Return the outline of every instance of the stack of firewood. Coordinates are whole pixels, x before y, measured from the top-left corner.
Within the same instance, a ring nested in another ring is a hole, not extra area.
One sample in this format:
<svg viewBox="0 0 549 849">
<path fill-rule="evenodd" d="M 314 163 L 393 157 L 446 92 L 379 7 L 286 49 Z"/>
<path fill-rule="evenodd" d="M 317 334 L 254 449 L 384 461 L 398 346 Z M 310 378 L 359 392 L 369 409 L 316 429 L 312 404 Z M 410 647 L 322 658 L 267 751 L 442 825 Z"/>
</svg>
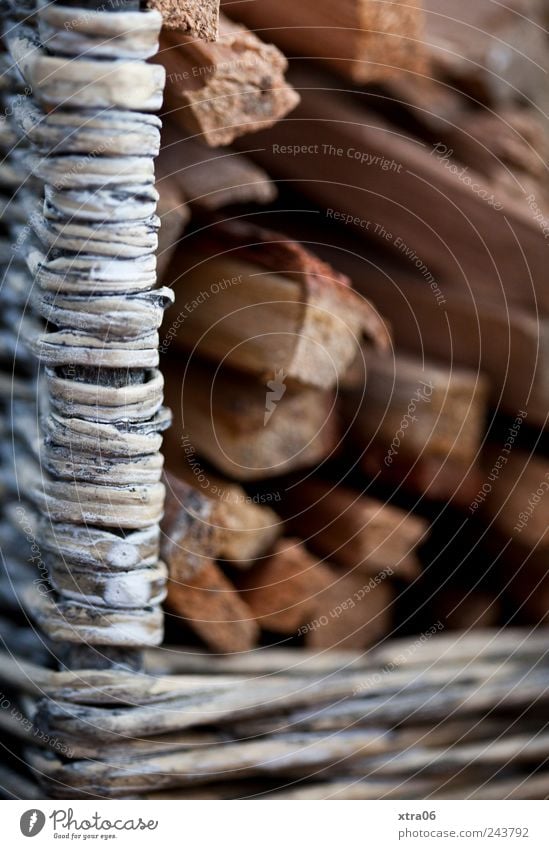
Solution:
<svg viewBox="0 0 549 849">
<path fill-rule="evenodd" d="M 162 332 L 163 369 L 175 422 L 164 444 L 170 474 L 164 555 L 171 568 L 168 608 L 174 635 L 195 633 L 212 649 L 224 651 L 283 638 L 306 645 L 366 647 L 401 626 L 412 606 L 431 598 L 424 617 L 443 617 L 448 627 L 472 627 L 502 622 L 514 597 L 503 568 L 471 588 L 471 580 L 499 542 L 485 510 L 476 511 L 476 498 L 486 484 L 484 440 L 491 410 L 538 427 L 545 418 L 542 329 L 545 234 L 532 210 L 531 192 L 543 210 L 547 193 L 544 160 L 546 129 L 536 106 L 546 48 L 533 1 L 526 17 L 513 10 L 465 4 L 457 27 L 443 3 L 400 6 L 367 2 L 342 4 L 336 26 L 322 4 L 229 3 L 226 13 L 254 31 L 239 35 L 261 58 L 240 60 L 233 27 L 222 15 L 219 41 L 198 46 L 169 33 L 161 59 L 167 66 L 168 109 L 159 166 L 159 186 L 176 186 L 193 217 L 184 237 L 165 246 L 162 274 L 177 295 Z M 219 503 L 236 514 L 246 501 L 257 508 L 247 532 L 258 544 L 250 558 L 211 544 L 210 516 Z M 277 68 L 276 99 L 257 88 L 257 66 L 265 61 Z M 502 72 L 490 47 L 507 38 L 524 44 L 527 58 L 509 47 Z M 368 301 L 341 302 L 348 279 Z M 284 79 L 285 58 L 267 59 L 277 49 L 258 40 L 274 41 L 293 62 Z M 261 165 L 284 191 L 283 201 L 273 208 L 274 187 Z M 364 575 L 377 579 L 375 591 L 364 592 Z M 312 301 L 313 273 L 318 294 L 323 284 L 322 305 Z M 388 346 L 381 319 L 392 332 L 394 347 Z M 469 525 L 453 545 L 456 524 Z M 298 246 L 281 227 L 302 238 Z M 219 146 L 236 142 L 241 152 Z"/>
<path fill-rule="evenodd" d="M 171 631 L 197 635 L 209 648 L 221 652 L 249 649 L 262 640 L 296 639 L 305 646 L 365 648 L 390 631 L 397 581 L 411 581 L 420 572 L 415 550 L 426 532 L 427 521 L 355 491 L 327 487 L 318 499 L 312 495 L 320 479 L 301 495 L 280 484 L 280 477 L 315 469 L 341 448 L 341 385 L 362 395 L 365 357 L 389 351 L 388 329 L 374 307 L 350 287 L 350 280 L 286 234 L 235 217 L 228 221 L 223 210 L 274 201 L 275 189 L 267 174 L 233 151 L 211 150 L 273 123 L 294 109 L 300 98 L 284 77 L 288 62 L 278 49 L 222 15 L 217 43 L 197 43 L 172 31 L 166 33 L 159 58 L 167 68 L 167 111 L 158 166 L 160 196 L 168 187 L 178 193 L 165 217 L 174 220 L 173 209 L 186 205 L 197 223 L 178 243 L 170 232 L 159 253 L 163 282 L 174 288 L 177 302 L 167 315 L 160 344 L 168 399 L 175 420 L 163 443 L 168 470 L 163 556 L 169 566 L 168 621 Z M 309 500 L 310 517 L 291 505 L 297 496 Z M 328 513 L 326 536 L 310 531 Z M 408 61 L 403 45 L 400 57 L 412 67 L 421 62 L 413 50 Z M 339 551 L 346 533 L 351 537 L 346 551 Z"/>
<path fill-rule="evenodd" d="M 9 497 L 0 519 L 7 566 L 0 585 L 6 652 L 0 656 L 0 680 L 21 717 L 0 713 L 0 739 L 13 736 L 48 794 L 189 799 L 208 783 L 212 798 L 371 798 L 385 796 L 542 796 L 548 792 L 545 774 L 533 775 L 549 752 L 543 717 L 549 682 L 542 639 L 514 630 L 461 634 L 478 627 L 546 622 L 549 588 L 543 564 L 549 513 L 549 463 L 537 449 L 549 399 L 544 375 L 546 211 L 549 205 L 540 69 L 547 52 L 535 1 L 461 5 L 459 26 L 444 0 L 413 3 L 343 0 L 338 4 L 260 0 L 189 2 L 127 0 L 117 9 L 94 8 L 92 0 L 79 8 L 47 3 L 23 19 L 13 4 L 4 40 L 2 148 L 3 236 L 3 430 L 6 435 L 1 484 Z M 22 625 L 20 608 L 45 633 L 54 661 Z M 19 772 L 5 783 L 27 799 L 40 792 Z M 24 540 L 40 559 L 25 564 Z M 169 650 L 145 648 L 160 643 L 165 623 Z"/>
</svg>

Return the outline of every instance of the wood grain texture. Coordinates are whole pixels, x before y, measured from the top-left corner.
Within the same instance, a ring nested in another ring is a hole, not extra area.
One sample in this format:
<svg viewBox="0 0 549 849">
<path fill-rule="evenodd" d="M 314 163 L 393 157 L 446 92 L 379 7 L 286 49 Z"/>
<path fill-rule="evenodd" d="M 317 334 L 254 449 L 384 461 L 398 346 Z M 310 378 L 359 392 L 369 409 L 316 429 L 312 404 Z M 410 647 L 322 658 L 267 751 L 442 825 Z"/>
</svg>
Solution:
<svg viewBox="0 0 549 849">
<path fill-rule="evenodd" d="M 419 2 L 402 3 L 397 0 L 382 2 L 375 0 L 343 0 L 335 5 L 327 0 L 302 0 L 298 4 L 287 0 L 222 0 L 222 5 L 228 14 L 276 43 L 291 56 L 318 58 L 342 75 L 355 83 L 361 84 L 389 77 L 396 73 L 408 70 L 419 73 L 425 69 L 426 65 L 422 41 L 424 24 L 422 6 Z"/>
<path fill-rule="evenodd" d="M 290 488 L 285 495 L 281 511 L 289 528 L 296 534 L 298 530 L 308 546 L 320 556 L 350 570 L 355 570 L 362 575 L 375 576 L 388 569 L 396 576 L 407 579 L 417 576 L 419 568 L 414 552 L 416 548 L 426 537 L 428 524 L 423 518 L 369 497 L 347 487 L 312 478 Z"/>
<path fill-rule="evenodd" d="M 176 360 L 165 365 L 166 397 L 175 413 L 173 425 L 166 437 L 166 452 L 177 462 L 184 462 L 205 486 L 209 487 L 208 471 L 204 469 L 201 458 L 214 466 L 217 472 L 237 481 L 245 482 L 281 475 L 290 471 L 311 466 L 326 458 L 333 450 L 337 441 L 337 424 L 334 415 L 334 396 L 317 388 L 288 387 L 274 375 L 264 382 L 226 369 L 216 370 L 194 361 L 182 369 Z M 267 404 L 272 380 L 285 389 L 270 416 Z"/>
<path fill-rule="evenodd" d="M 194 631 L 212 651 L 224 653 L 246 651 L 252 648 L 256 643 L 259 631 L 253 612 L 240 597 L 232 584 L 214 562 L 205 563 L 189 574 L 180 558 L 171 564 L 171 580 L 168 585 L 167 606 L 174 618 Z"/>
<path fill-rule="evenodd" d="M 239 486 L 210 475 L 206 487 L 196 483 L 193 473 L 181 459 L 170 466 L 175 471 L 166 473 L 165 480 L 167 494 L 164 518 L 162 524 L 164 536 L 162 544 L 163 555 L 169 563 L 179 550 L 190 560 L 200 564 L 202 558 L 211 559 L 222 559 L 232 566 L 245 569 L 256 559 L 268 551 L 282 531 L 282 522 L 266 500 L 253 499 Z"/>
<path fill-rule="evenodd" d="M 253 611 L 260 626 L 269 632 L 291 635 L 295 633 L 315 615 L 317 606 L 317 595 L 337 579 L 327 565 L 318 563 L 317 559 L 308 552 L 298 539 L 286 538 L 278 542 L 270 556 L 263 558 L 244 575 L 240 579 L 237 584 L 240 594 Z"/>
<path fill-rule="evenodd" d="M 168 315 L 161 350 L 167 350 L 172 345 L 197 351 L 204 356 L 250 373 L 263 376 L 283 373 L 287 378 L 327 390 L 337 382 L 357 355 L 363 338 L 382 351 L 388 347 L 389 335 L 384 322 L 371 303 L 352 290 L 347 279 L 292 239 L 286 236 L 242 222 L 232 222 L 208 228 L 208 235 L 182 250 L 173 266 L 173 284 L 177 303 Z"/>
<path fill-rule="evenodd" d="M 420 274 L 420 281 L 437 308 L 454 295 L 472 298 L 479 307 L 489 304 L 494 310 L 505 309 L 506 302 L 524 310 L 546 312 L 549 304 L 543 287 L 546 240 L 523 195 L 520 200 L 479 173 L 448 158 L 447 151 L 401 130 L 362 101 L 360 94 L 345 95 L 338 91 L 331 78 L 298 68 L 291 77 L 302 98 L 295 112 L 259 137 L 254 159 L 315 201 L 333 221 L 343 220 L 360 233 L 366 233 L 397 256 L 408 257 L 412 273 L 414 263 Z"/>
<path fill-rule="evenodd" d="M 232 150 L 213 149 L 193 138 L 182 137 L 179 127 L 172 121 L 165 121 L 162 133 L 162 147 L 156 163 L 157 186 L 162 196 L 162 186 L 179 188 L 191 208 L 199 212 L 214 212 L 227 206 L 252 203 L 265 204 L 272 202 L 277 196 L 276 186 L 264 170 L 255 164 L 247 157 Z"/>
</svg>

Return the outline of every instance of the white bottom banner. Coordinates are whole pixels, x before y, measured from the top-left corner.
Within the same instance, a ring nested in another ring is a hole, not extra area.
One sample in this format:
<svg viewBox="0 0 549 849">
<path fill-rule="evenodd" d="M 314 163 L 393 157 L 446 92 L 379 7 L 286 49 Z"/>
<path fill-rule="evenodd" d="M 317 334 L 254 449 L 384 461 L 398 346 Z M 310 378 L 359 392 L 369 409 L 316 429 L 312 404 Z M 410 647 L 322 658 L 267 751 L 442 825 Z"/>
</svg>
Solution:
<svg viewBox="0 0 549 849">
<path fill-rule="evenodd" d="M 545 801 L 335 801 L 124 801 L 48 801 L 35 803 L 8 801 L 2 803 L 2 844 L 9 849 L 28 845 L 31 838 L 35 848 L 74 845 L 110 845 L 116 848 L 147 846 L 207 849 L 227 846 L 242 849 L 295 849 L 300 846 L 312 846 L 316 849 L 386 849 L 390 847 L 523 847 L 527 849 L 549 848 L 549 802 Z"/>
</svg>

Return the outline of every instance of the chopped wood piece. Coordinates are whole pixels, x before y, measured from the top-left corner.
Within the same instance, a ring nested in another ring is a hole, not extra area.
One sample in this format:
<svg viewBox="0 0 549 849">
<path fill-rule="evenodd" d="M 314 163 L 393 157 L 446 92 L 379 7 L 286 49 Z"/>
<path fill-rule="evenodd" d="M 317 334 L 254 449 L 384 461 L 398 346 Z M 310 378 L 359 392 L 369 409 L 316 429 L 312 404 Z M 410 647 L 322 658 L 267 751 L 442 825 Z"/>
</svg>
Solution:
<svg viewBox="0 0 549 849">
<path fill-rule="evenodd" d="M 535 110 L 520 104 L 509 104 L 500 108 L 497 112 L 486 110 L 480 112 L 469 109 L 459 117 L 459 127 L 446 134 L 449 148 L 453 151 L 452 156 L 491 179 L 501 190 L 522 200 L 529 194 L 534 194 L 545 215 L 548 211 L 548 184 L 545 164 L 548 152 L 548 141 L 546 124 Z"/>
<path fill-rule="evenodd" d="M 488 380 L 490 405 L 514 417 L 519 409 L 527 411 L 529 422 L 544 425 L 549 405 L 549 394 L 546 379 L 549 344 L 549 322 L 547 318 L 533 315 L 517 307 L 510 312 L 507 306 L 474 298 L 471 293 L 455 291 L 447 295 L 442 309 L 421 278 L 413 278 L 406 269 L 392 270 L 390 286 L 386 274 L 378 274 L 370 267 L 366 275 L 364 264 L 357 263 L 356 272 L 348 267 L 362 292 L 372 300 L 390 323 L 398 352 L 413 354 L 417 359 L 426 356 L 433 362 L 454 364 L 484 375 Z"/>
<path fill-rule="evenodd" d="M 513 102 L 501 104 L 497 110 L 473 108 L 470 101 L 449 84 L 426 78 L 415 79 L 410 76 L 400 76 L 384 85 L 385 97 L 378 93 L 371 101 L 372 107 L 389 116 L 407 131 L 411 131 L 440 150 L 445 144 L 448 165 L 464 165 L 489 179 L 495 189 L 522 201 L 530 195 L 535 195 L 537 202 L 547 217 L 548 191 L 545 164 L 548 155 L 546 124 L 539 111 L 529 103 Z"/>
<path fill-rule="evenodd" d="M 282 376 L 277 378 L 276 373 L 264 383 L 225 369 L 214 370 L 193 360 L 185 367 L 172 360 L 166 360 L 164 367 L 166 382 L 166 396 L 174 413 L 174 423 L 166 438 L 166 449 L 170 457 L 183 459 L 197 476 L 198 482 L 208 479 L 208 472 L 202 468 L 200 456 L 211 463 L 222 473 L 236 480 L 255 480 L 314 465 L 327 457 L 333 449 L 337 440 L 333 395 L 314 388 L 296 389 L 286 385 Z"/>
<path fill-rule="evenodd" d="M 479 512 L 489 519 L 496 534 L 491 543 L 492 553 L 497 563 L 501 564 L 505 586 L 514 602 L 518 620 L 536 624 L 547 624 L 549 620 L 549 580 L 547 569 L 549 546 L 549 462 L 547 458 L 529 455 L 513 445 L 518 434 L 516 421 L 509 430 L 506 442 L 490 446 L 485 452 L 483 464 L 485 479 L 469 509 L 474 513 Z"/>
<path fill-rule="evenodd" d="M 385 78 L 404 70 L 425 71 L 422 4 L 416 0 L 406 3 L 395 0 L 380 3 L 376 0 L 341 0 L 336 4 L 327 0 L 300 0 L 296 3 L 289 0 L 222 0 L 222 5 L 230 16 L 241 21 L 254 30 L 258 29 L 293 56 L 317 57 L 341 74 L 359 84 Z"/>
<path fill-rule="evenodd" d="M 251 32 L 221 16 L 219 38 L 215 43 L 201 42 L 173 31 L 165 31 L 161 39 L 162 51 L 159 57 L 167 72 L 165 99 L 171 118 L 189 134 L 195 134 L 211 147 L 231 144 L 236 137 L 268 127 L 292 110 L 300 99 L 284 78 L 288 61 L 274 45 L 265 44 Z"/>
<path fill-rule="evenodd" d="M 440 365 L 418 360 L 408 356 L 384 357 L 367 354 L 367 400 L 357 409 L 358 397 L 350 397 L 346 405 L 351 416 L 358 415 L 357 429 L 363 444 L 375 437 L 390 450 L 396 431 L 402 436 L 389 458 L 400 453 L 415 459 L 424 451 L 444 457 L 452 455 L 464 463 L 471 462 L 478 451 L 483 432 L 487 384 L 482 375 L 462 369 L 448 369 Z M 404 434 L 400 434 L 403 416 L 415 417 Z"/>
<path fill-rule="evenodd" d="M 460 509 L 468 506 L 482 482 L 482 475 L 477 463 L 465 467 L 455 458 L 442 459 L 436 456 L 421 458 L 411 464 L 404 459 L 397 458 L 391 466 L 383 468 L 382 480 L 387 486 L 436 502 L 448 502 Z M 362 469 L 369 478 L 375 478 L 384 464 L 385 454 L 374 447 L 365 454 L 362 464 Z"/>
<path fill-rule="evenodd" d="M 179 347 L 195 350 L 211 359 L 263 377 L 277 375 L 326 390 L 335 385 L 356 356 L 363 337 L 382 350 L 388 346 L 388 330 L 372 305 L 349 287 L 347 279 L 289 237 L 244 223 L 233 223 L 211 227 L 208 236 L 184 247 L 174 263 L 176 303 L 166 320 L 167 329 L 160 349 L 165 351 L 172 342 Z"/>
<path fill-rule="evenodd" d="M 389 482 L 402 483 L 404 487 L 436 499 L 458 498 L 462 487 L 468 492 L 471 487 L 466 485 L 468 476 L 476 480 L 476 460 L 482 441 L 487 403 L 487 382 L 481 374 L 453 367 L 449 369 L 399 354 L 395 358 L 366 355 L 368 375 L 366 393 L 362 389 L 347 393 L 342 406 L 354 443 L 363 455 L 363 467 L 372 475 L 379 474 Z"/>
<path fill-rule="evenodd" d="M 299 533 L 309 547 L 320 555 L 348 569 L 356 569 L 358 574 L 369 574 L 374 576 L 388 569 L 395 575 L 410 579 L 418 575 L 419 568 L 414 551 L 425 535 L 428 527 L 426 520 L 392 506 L 377 501 L 345 487 L 333 485 L 316 480 L 308 480 L 288 489 L 282 507 L 288 527 L 295 533 Z"/>
<path fill-rule="evenodd" d="M 380 116 L 361 107 L 356 96 L 343 108 L 342 95 L 325 90 L 334 84 L 319 76 L 308 75 L 297 117 L 307 119 L 285 123 L 260 137 L 263 150 L 253 155 L 275 173 L 297 181 L 297 186 L 326 208 L 322 255 L 350 275 L 355 286 L 372 301 L 390 323 L 398 351 L 480 371 L 490 380 L 490 403 L 514 417 L 519 409 L 528 411 L 529 422 L 544 424 L 549 401 L 546 376 L 549 333 L 545 287 L 545 238 L 533 205 L 530 210 L 506 188 L 501 197 L 495 184 L 488 180 L 489 194 L 480 196 L 471 170 L 417 139 L 411 139 L 394 124 L 385 147 L 373 149 L 370 135 Z M 345 251 L 325 248 L 334 222 L 354 224 L 355 233 L 384 243 L 382 262 L 372 263 L 350 232 L 345 236 Z M 283 156 L 281 145 L 318 144 L 318 156 Z M 530 136 L 516 117 L 519 149 L 508 154 L 518 164 L 528 147 Z M 415 165 L 406 162 L 396 150 L 401 142 L 414 148 Z M 362 151 L 366 159 L 355 167 L 346 152 Z M 416 184 L 404 188 L 405 172 L 421 174 Z M 540 180 L 535 196 L 541 210 L 545 202 Z M 511 198 L 511 209 L 491 206 Z M 431 166 L 441 165 L 442 181 Z M 539 159 L 536 141 L 530 153 Z M 441 256 L 447 245 L 452 255 Z M 441 201 L 442 195 L 453 198 L 452 202 Z M 329 166 L 331 181 L 323 176 Z M 483 159 L 482 168 L 486 170 L 490 163 Z M 431 194 L 427 186 L 438 186 Z M 337 112 L 336 127 L 331 124 Z"/>
<path fill-rule="evenodd" d="M 289 635 L 295 633 L 300 626 L 306 625 L 313 616 L 317 605 L 317 594 L 338 580 L 328 566 L 318 563 L 316 558 L 309 554 L 299 540 L 290 538 L 279 541 L 270 557 L 261 560 L 238 581 L 238 588 L 245 602 L 249 605 L 261 627 L 269 631 Z"/>
<path fill-rule="evenodd" d="M 406 128 L 415 132 L 419 135 L 434 134 L 437 140 L 446 140 L 446 134 L 459 128 L 459 122 L 468 112 L 466 98 L 447 83 L 442 82 L 429 76 L 418 76 L 414 74 L 400 74 L 383 81 L 376 92 L 376 96 L 370 104 L 382 112 L 390 114 L 396 122 L 405 124 Z M 475 116 L 481 116 L 481 112 L 475 112 Z"/>
<path fill-rule="evenodd" d="M 147 7 L 158 10 L 162 15 L 162 24 L 166 29 L 179 31 L 192 37 L 208 41 L 215 41 L 218 36 L 219 12 L 219 0 L 146 0 Z"/>
<path fill-rule="evenodd" d="M 205 559 L 222 559 L 237 567 L 244 568 L 268 550 L 282 531 L 282 522 L 273 510 L 246 494 L 242 488 L 209 475 L 204 486 L 197 483 L 192 471 L 181 458 L 175 458 L 174 464 L 178 474 L 166 473 L 165 482 L 167 493 L 164 519 L 162 525 L 164 536 L 162 548 L 166 562 L 172 566 L 179 557 L 187 561 L 196 559 L 197 569 Z"/>
<path fill-rule="evenodd" d="M 513 445 L 518 435 L 517 425 L 513 424 L 506 442 L 501 445 L 492 445 L 485 451 L 483 459 L 483 469 L 490 474 L 489 484 L 486 488 L 489 492 L 477 507 L 485 504 L 496 525 L 506 537 L 514 540 L 527 547 L 549 547 L 549 461 L 543 456 L 531 456 Z"/>
<path fill-rule="evenodd" d="M 160 191 L 165 181 L 171 186 L 174 182 L 181 187 L 187 201 L 191 207 L 210 212 L 232 205 L 253 203 L 268 204 L 276 198 L 277 191 L 275 185 L 264 170 L 257 166 L 248 158 L 232 150 L 214 150 L 191 138 L 180 138 L 180 132 L 170 122 L 163 128 L 161 153 L 156 163 L 157 185 Z"/>
<path fill-rule="evenodd" d="M 168 583 L 167 607 L 197 634 L 211 650 L 221 652 L 245 651 L 251 649 L 256 643 L 259 631 L 252 612 L 238 594 L 234 586 L 225 576 L 219 567 L 213 562 L 206 563 L 197 571 L 190 569 L 188 575 L 179 559 L 176 569 Z"/>
<path fill-rule="evenodd" d="M 534 0 L 511 0 L 504 4 L 497 2 L 480 3 L 475 0 L 463 0 L 457 7 L 454 0 L 424 0 L 425 16 L 424 44 L 435 74 L 450 80 L 472 96 L 492 104 L 505 100 L 514 101 L 518 97 L 539 98 L 546 73 L 546 35 L 540 21 L 541 4 Z"/>
<path fill-rule="evenodd" d="M 501 606 L 500 601 L 487 593 L 455 588 L 448 588 L 436 593 L 434 600 L 435 614 L 449 628 L 467 631 L 474 629 L 494 627 L 498 624 L 501 612 Z"/>
<path fill-rule="evenodd" d="M 355 570 L 336 579 L 331 585 L 317 595 L 315 617 L 308 625 L 299 629 L 305 636 L 305 645 L 310 648 L 321 649 L 362 649 L 370 646 L 390 633 L 392 615 L 391 610 L 393 591 L 387 579 L 376 584 L 374 577 L 369 579 L 362 573 Z"/>
<path fill-rule="evenodd" d="M 258 136 L 254 157 L 273 174 L 291 180 L 294 186 L 320 204 L 330 222 L 347 224 L 362 235 L 373 239 L 406 262 L 439 309 L 455 292 L 471 299 L 471 289 L 477 305 L 489 304 L 491 308 L 519 308 L 545 312 L 549 309 L 549 298 L 545 288 L 547 242 L 539 221 L 534 218 L 535 208 L 509 192 L 474 170 L 453 161 L 445 143 L 428 145 L 400 130 L 360 101 L 360 95 L 347 96 L 336 90 L 330 78 L 297 70 L 290 76 L 301 95 L 301 102 L 292 117 Z M 394 293 L 384 282 L 392 297 Z"/>
</svg>

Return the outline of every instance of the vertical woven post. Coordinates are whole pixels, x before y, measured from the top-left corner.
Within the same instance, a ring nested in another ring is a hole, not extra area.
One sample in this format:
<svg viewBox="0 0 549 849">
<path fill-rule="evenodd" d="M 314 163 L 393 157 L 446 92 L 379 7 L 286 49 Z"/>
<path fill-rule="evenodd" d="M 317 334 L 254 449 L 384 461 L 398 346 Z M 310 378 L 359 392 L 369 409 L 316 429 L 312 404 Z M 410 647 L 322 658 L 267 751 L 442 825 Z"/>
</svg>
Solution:
<svg viewBox="0 0 549 849">
<path fill-rule="evenodd" d="M 0 482 L 2 501 L 0 520 L 0 534 L 2 542 L 2 559 L 0 575 L 0 605 L 3 611 L 16 616 L 20 613 L 21 595 L 25 587 L 32 583 L 40 584 L 44 567 L 37 541 L 37 513 L 27 491 L 25 470 L 37 445 L 36 402 L 37 363 L 24 338 L 39 331 L 39 323 L 28 302 L 32 286 L 32 278 L 20 250 L 27 235 L 29 210 L 36 201 L 38 186 L 29 172 L 27 144 L 19 135 L 14 116 L 18 103 L 27 97 L 29 91 L 6 51 L 0 55 L 0 388 L 0 439 L 1 443 Z"/>
<path fill-rule="evenodd" d="M 156 12 L 87 9 L 44 3 L 35 12 L 36 29 L 8 26 L 7 45 L 30 94 L 14 103 L 14 121 L 34 150 L 28 161 L 42 188 L 20 245 L 33 279 L 28 297 L 36 313 L 44 319 L 44 328 L 29 327 L 27 340 L 41 367 L 41 441 L 33 465 L 23 471 L 41 516 L 38 534 L 48 569 L 51 592 L 26 592 L 26 604 L 44 632 L 60 649 L 64 662 L 71 667 L 100 667 L 120 663 L 138 668 L 141 648 L 161 642 L 165 568 L 158 560 L 159 523 L 163 508 L 161 431 L 169 425 L 169 414 L 162 405 L 162 379 L 158 369 L 158 328 L 172 293 L 156 289 L 157 195 L 154 185 L 154 157 L 158 153 L 160 120 L 153 113 L 162 103 L 164 69 L 144 61 L 156 52 L 162 16 Z"/>
</svg>

